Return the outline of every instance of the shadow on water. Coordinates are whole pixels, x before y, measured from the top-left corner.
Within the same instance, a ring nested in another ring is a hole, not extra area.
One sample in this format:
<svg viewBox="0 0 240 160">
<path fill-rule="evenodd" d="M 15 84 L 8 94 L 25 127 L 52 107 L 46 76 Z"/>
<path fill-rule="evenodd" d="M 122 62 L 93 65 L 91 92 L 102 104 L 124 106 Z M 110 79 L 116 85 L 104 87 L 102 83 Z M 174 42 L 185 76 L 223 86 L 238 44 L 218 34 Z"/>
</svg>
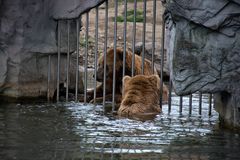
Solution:
<svg viewBox="0 0 240 160">
<path fill-rule="evenodd" d="M 102 106 L 94 106 L 90 105 L 86 106 L 82 104 L 73 102 L 54 104 L 0 104 L 0 159 L 19 159 L 26 160 L 39 159 L 43 160 L 56 159 L 56 160 L 63 159 L 238 159 L 240 155 L 239 151 L 240 147 L 240 134 L 233 132 L 218 129 L 218 115 L 214 110 L 211 117 L 208 116 L 208 99 L 206 96 L 203 100 L 202 117 L 198 113 L 198 95 L 193 95 L 192 114 L 189 116 L 188 98 L 183 98 L 183 109 L 182 114 L 179 114 L 179 97 L 173 97 L 172 104 L 172 111 L 169 115 L 167 105 L 163 106 L 163 113 L 159 115 L 154 119 L 143 122 L 124 118 L 118 118 L 110 114 L 105 114 Z"/>
</svg>

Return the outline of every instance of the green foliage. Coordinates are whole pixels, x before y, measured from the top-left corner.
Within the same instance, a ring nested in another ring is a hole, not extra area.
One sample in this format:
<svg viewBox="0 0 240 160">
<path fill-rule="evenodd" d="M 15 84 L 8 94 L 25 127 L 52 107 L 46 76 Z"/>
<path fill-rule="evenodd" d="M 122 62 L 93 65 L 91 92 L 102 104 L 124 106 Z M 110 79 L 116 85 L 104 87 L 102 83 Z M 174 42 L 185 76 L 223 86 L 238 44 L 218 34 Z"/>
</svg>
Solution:
<svg viewBox="0 0 240 160">
<path fill-rule="evenodd" d="M 132 9 L 130 10 L 128 10 L 127 13 L 127 22 L 134 22 L 134 10 Z M 143 11 L 141 10 L 136 10 L 136 22 L 143 22 Z M 117 22 L 124 22 L 124 15 L 120 16 L 117 16 Z M 114 18 L 113 19 L 114 21 Z"/>
<path fill-rule="evenodd" d="M 86 46 L 86 42 L 85 37 L 80 37 L 80 42 L 79 43 L 81 47 L 85 47 Z M 95 41 L 92 37 L 88 36 L 88 44 L 90 45 L 94 43 Z"/>
<path fill-rule="evenodd" d="M 128 3 L 134 3 L 134 0 L 127 0 Z M 125 0 L 119 0 L 118 3 L 122 3 L 123 5 L 124 1 Z M 138 2 L 143 2 L 143 0 L 135 0 Z"/>
</svg>

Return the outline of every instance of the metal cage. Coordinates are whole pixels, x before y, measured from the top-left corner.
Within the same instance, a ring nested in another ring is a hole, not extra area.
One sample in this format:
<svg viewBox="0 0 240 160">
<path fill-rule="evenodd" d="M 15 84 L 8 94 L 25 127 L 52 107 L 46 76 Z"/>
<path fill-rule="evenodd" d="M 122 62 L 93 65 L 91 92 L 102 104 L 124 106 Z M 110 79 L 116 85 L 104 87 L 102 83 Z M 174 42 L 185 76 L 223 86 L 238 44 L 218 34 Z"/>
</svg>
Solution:
<svg viewBox="0 0 240 160">
<path fill-rule="evenodd" d="M 104 56 L 104 60 L 103 101 L 102 103 L 105 107 L 106 83 L 106 54 L 109 47 L 114 48 L 114 56 L 112 94 L 112 109 L 114 112 L 115 90 L 115 81 L 116 77 L 115 73 L 116 55 L 116 47 L 122 47 L 124 52 L 123 65 L 123 75 L 125 75 L 125 58 L 126 50 L 130 49 L 134 54 L 136 51 L 137 44 L 141 43 L 140 48 L 142 51 L 142 66 L 144 66 L 144 60 L 148 57 L 152 64 L 152 70 L 155 64 L 159 64 L 160 68 L 159 74 L 162 80 L 160 85 L 163 86 L 164 67 L 169 70 L 168 63 L 168 55 L 165 55 L 166 53 L 164 45 L 165 22 L 162 16 L 164 11 L 161 6 L 161 1 L 154 0 L 150 1 L 144 0 L 141 4 L 136 0 L 132 3 L 126 0 L 120 1 L 115 0 L 113 1 L 107 1 L 99 6 L 88 11 L 80 16 L 79 18 L 71 20 L 58 20 L 58 56 L 57 65 L 56 100 L 59 101 L 61 86 L 59 81 L 60 77 L 61 49 L 61 42 L 62 30 L 67 31 L 68 40 L 65 45 L 67 46 L 67 60 L 65 66 L 65 85 L 64 89 L 66 94 L 64 101 L 69 101 L 69 58 L 75 56 L 76 61 L 75 82 L 74 94 L 76 102 L 80 102 L 87 103 L 87 92 L 90 88 L 94 89 L 94 99 L 96 96 L 96 88 L 98 84 L 97 79 L 91 75 L 96 75 L 98 57 L 102 53 Z M 69 40 L 70 32 L 70 23 L 76 25 L 76 44 L 75 54 L 70 53 Z M 168 84 L 169 89 L 168 112 L 171 112 L 173 90 L 171 80 L 172 78 L 169 73 L 167 78 L 164 83 Z M 199 105 L 198 114 L 202 115 L 202 93 L 195 93 L 199 98 Z M 84 86 L 82 94 L 83 98 L 79 99 L 79 80 L 83 80 Z M 184 97 L 189 99 L 189 115 L 192 114 L 192 95 L 185 96 Z M 183 95 L 179 97 L 179 113 L 182 113 L 183 103 Z M 212 109 L 212 95 L 209 93 L 209 113 L 207 114 L 211 115 Z M 51 73 L 50 67 L 49 67 L 48 76 L 48 86 L 50 85 Z M 148 11 L 146 5 L 151 5 L 152 9 Z M 49 55 L 49 66 L 51 65 L 51 55 Z M 134 67 L 132 67 L 132 76 L 134 74 Z M 160 98 L 160 106 L 162 106 L 162 98 Z M 132 66 L 134 65 L 134 55 L 132 61 Z M 109 9 L 109 5 L 114 5 L 115 6 Z M 153 19 L 148 19 L 149 15 L 151 15 Z M 48 90 L 48 97 L 50 100 L 49 88 Z M 80 66 L 83 70 L 78 70 Z M 145 49 L 150 46 L 148 51 Z M 145 69 L 142 67 L 142 72 Z M 80 35 L 79 30 L 81 30 Z M 157 59 L 156 57 L 161 57 Z"/>
</svg>

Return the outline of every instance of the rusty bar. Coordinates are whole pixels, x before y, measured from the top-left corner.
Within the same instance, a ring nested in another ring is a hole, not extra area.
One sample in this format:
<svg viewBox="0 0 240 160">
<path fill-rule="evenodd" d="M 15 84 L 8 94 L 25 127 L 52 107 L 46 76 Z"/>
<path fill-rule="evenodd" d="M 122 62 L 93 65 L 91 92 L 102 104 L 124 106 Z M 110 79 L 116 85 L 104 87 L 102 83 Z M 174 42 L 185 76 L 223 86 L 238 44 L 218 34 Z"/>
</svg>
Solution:
<svg viewBox="0 0 240 160">
<path fill-rule="evenodd" d="M 85 51 L 84 66 L 84 85 L 85 83 L 84 88 L 84 104 L 86 104 L 87 100 L 87 92 L 88 78 L 87 80 L 88 74 L 88 44 L 89 28 L 89 12 L 87 12 L 86 15 L 86 26 L 85 41 Z"/>
<path fill-rule="evenodd" d="M 137 0 L 134 0 L 134 12 L 133 25 L 133 29 L 132 34 L 133 32 L 132 48 L 132 52 L 135 53 L 135 49 L 136 37 L 136 20 L 137 6 Z M 135 66 L 134 68 L 135 64 L 135 57 L 133 54 L 132 59 L 132 75 L 133 77 L 135 75 L 134 71 L 135 73 Z"/>
<path fill-rule="evenodd" d="M 203 114 L 202 113 L 202 93 L 199 93 L 199 115 Z"/>
<path fill-rule="evenodd" d="M 143 26 L 142 41 L 143 42 L 142 49 L 142 66 L 141 71 L 143 75 L 144 73 L 144 69 L 145 55 L 145 45 L 146 37 L 145 39 L 146 35 L 146 10 L 147 4 L 146 0 L 144 0 L 143 7 L 143 16 L 144 14 L 143 21 Z"/>
<path fill-rule="evenodd" d="M 153 3 L 153 20 L 152 24 L 153 22 L 152 27 L 152 48 L 151 52 L 152 50 L 151 54 L 152 58 L 151 56 L 152 70 L 153 74 L 154 72 L 154 62 L 155 48 L 155 41 L 156 37 L 155 39 L 156 29 L 156 0 L 154 0 Z"/>
<path fill-rule="evenodd" d="M 58 54 L 57 61 L 57 95 L 56 99 L 58 103 L 59 100 L 59 91 L 60 77 L 60 55 L 61 41 L 61 31 L 60 24 L 60 20 L 58 20 L 58 40 L 57 45 L 58 43 L 57 50 Z"/>
<path fill-rule="evenodd" d="M 97 69 L 98 53 L 98 30 L 99 14 L 99 8 L 97 5 L 96 9 L 96 13 L 95 26 L 95 56 L 94 71 L 94 103 L 96 103 L 95 101 L 96 97 L 96 93 L 97 81 L 97 75 L 96 77 L 97 73 Z"/>
<path fill-rule="evenodd" d="M 66 76 L 66 101 L 68 102 L 69 87 L 69 71 L 70 57 L 70 41 L 69 43 L 70 39 L 70 20 L 67 20 L 67 61 L 66 74 L 67 78 Z"/>
<path fill-rule="evenodd" d="M 108 0 L 106 0 L 105 5 L 105 34 L 104 49 L 104 70 L 103 85 L 103 105 L 105 109 L 105 103 L 106 87 L 106 60 L 107 48 L 108 32 Z"/>
<path fill-rule="evenodd" d="M 116 81 L 115 83 L 116 79 L 116 54 L 117 38 L 117 23 L 118 7 L 118 0 L 115 0 L 115 11 L 114 26 L 114 56 L 113 71 L 113 84 L 112 88 L 113 86 L 112 90 L 113 88 L 112 93 L 112 111 L 116 110 L 115 109 L 115 89 Z"/>
<path fill-rule="evenodd" d="M 78 88 L 79 74 L 79 44 L 80 34 L 79 32 L 80 28 L 79 23 L 79 19 L 77 19 L 76 22 L 76 27 L 77 41 L 77 49 L 76 54 L 77 52 L 76 57 L 76 79 L 75 83 L 76 81 L 75 86 L 75 100 L 77 103 L 78 99 Z M 81 21 L 81 16 L 80 19 Z"/>
<path fill-rule="evenodd" d="M 160 106 L 162 109 L 162 101 L 163 85 L 163 75 L 164 59 L 164 50 L 165 34 L 165 26 L 164 15 L 162 15 L 162 34 L 161 49 L 161 68 L 160 73 L 161 71 L 160 76 L 161 79 L 160 84 Z"/>
</svg>

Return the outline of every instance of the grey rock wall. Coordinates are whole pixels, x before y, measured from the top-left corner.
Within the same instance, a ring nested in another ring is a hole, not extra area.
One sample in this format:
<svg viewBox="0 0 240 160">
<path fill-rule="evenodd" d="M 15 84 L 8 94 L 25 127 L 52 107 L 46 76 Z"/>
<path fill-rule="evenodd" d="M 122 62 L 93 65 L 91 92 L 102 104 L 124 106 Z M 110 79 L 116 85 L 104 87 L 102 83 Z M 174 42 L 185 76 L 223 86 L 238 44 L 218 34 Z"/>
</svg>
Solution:
<svg viewBox="0 0 240 160">
<path fill-rule="evenodd" d="M 71 0 L 67 1 L 59 0 L 45 0 L 41 1 L 37 0 L 0 0 L 0 95 L 18 98 L 25 97 L 33 97 L 46 96 L 47 92 L 48 57 L 51 55 L 51 85 L 50 92 L 52 97 L 56 88 L 57 58 L 57 27 L 58 25 L 56 19 L 65 19 L 78 18 L 82 12 L 86 11 L 103 1 L 92 0 L 88 1 L 79 1 Z M 66 59 L 67 43 L 66 22 L 61 22 L 61 28 L 62 32 L 61 37 L 61 49 L 60 82 L 63 83 L 66 78 Z M 76 30 L 76 23 L 71 19 L 70 24 L 71 33 L 70 38 L 70 49 L 72 54 L 76 49 L 76 35 L 80 32 Z M 73 75 L 75 74 L 76 66 L 73 59 L 71 61 L 71 71 L 72 77 L 71 83 L 75 84 Z M 83 87 L 82 82 L 80 87 Z"/>
<path fill-rule="evenodd" d="M 68 1 L 64 0 L 59 0 L 55 1 L 53 0 L 50 2 L 54 5 L 51 5 L 51 16 L 55 19 L 70 19 L 78 17 L 81 13 L 85 12 L 98 5 L 104 2 L 106 0 L 87 0 L 89 1 L 83 0 L 72 0 Z"/>
<path fill-rule="evenodd" d="M 167 0 L 165 4 L 167 12 L 166 13 L 166 19 L 167 25 L 166 33 L 168 54 L 170 61 L 171 74 L 173 78 L 173 83 L 176 93 L 180 95 L 185 95 L 198 91 L 215 94 L 215 106 L 221 117 L 225 123 L 231 126 L 236 126 L 240 127 L 240 45 L 240 1 L 222 0 L 197 0 L 193 1 L 183 0 Z"/>
</svg>

